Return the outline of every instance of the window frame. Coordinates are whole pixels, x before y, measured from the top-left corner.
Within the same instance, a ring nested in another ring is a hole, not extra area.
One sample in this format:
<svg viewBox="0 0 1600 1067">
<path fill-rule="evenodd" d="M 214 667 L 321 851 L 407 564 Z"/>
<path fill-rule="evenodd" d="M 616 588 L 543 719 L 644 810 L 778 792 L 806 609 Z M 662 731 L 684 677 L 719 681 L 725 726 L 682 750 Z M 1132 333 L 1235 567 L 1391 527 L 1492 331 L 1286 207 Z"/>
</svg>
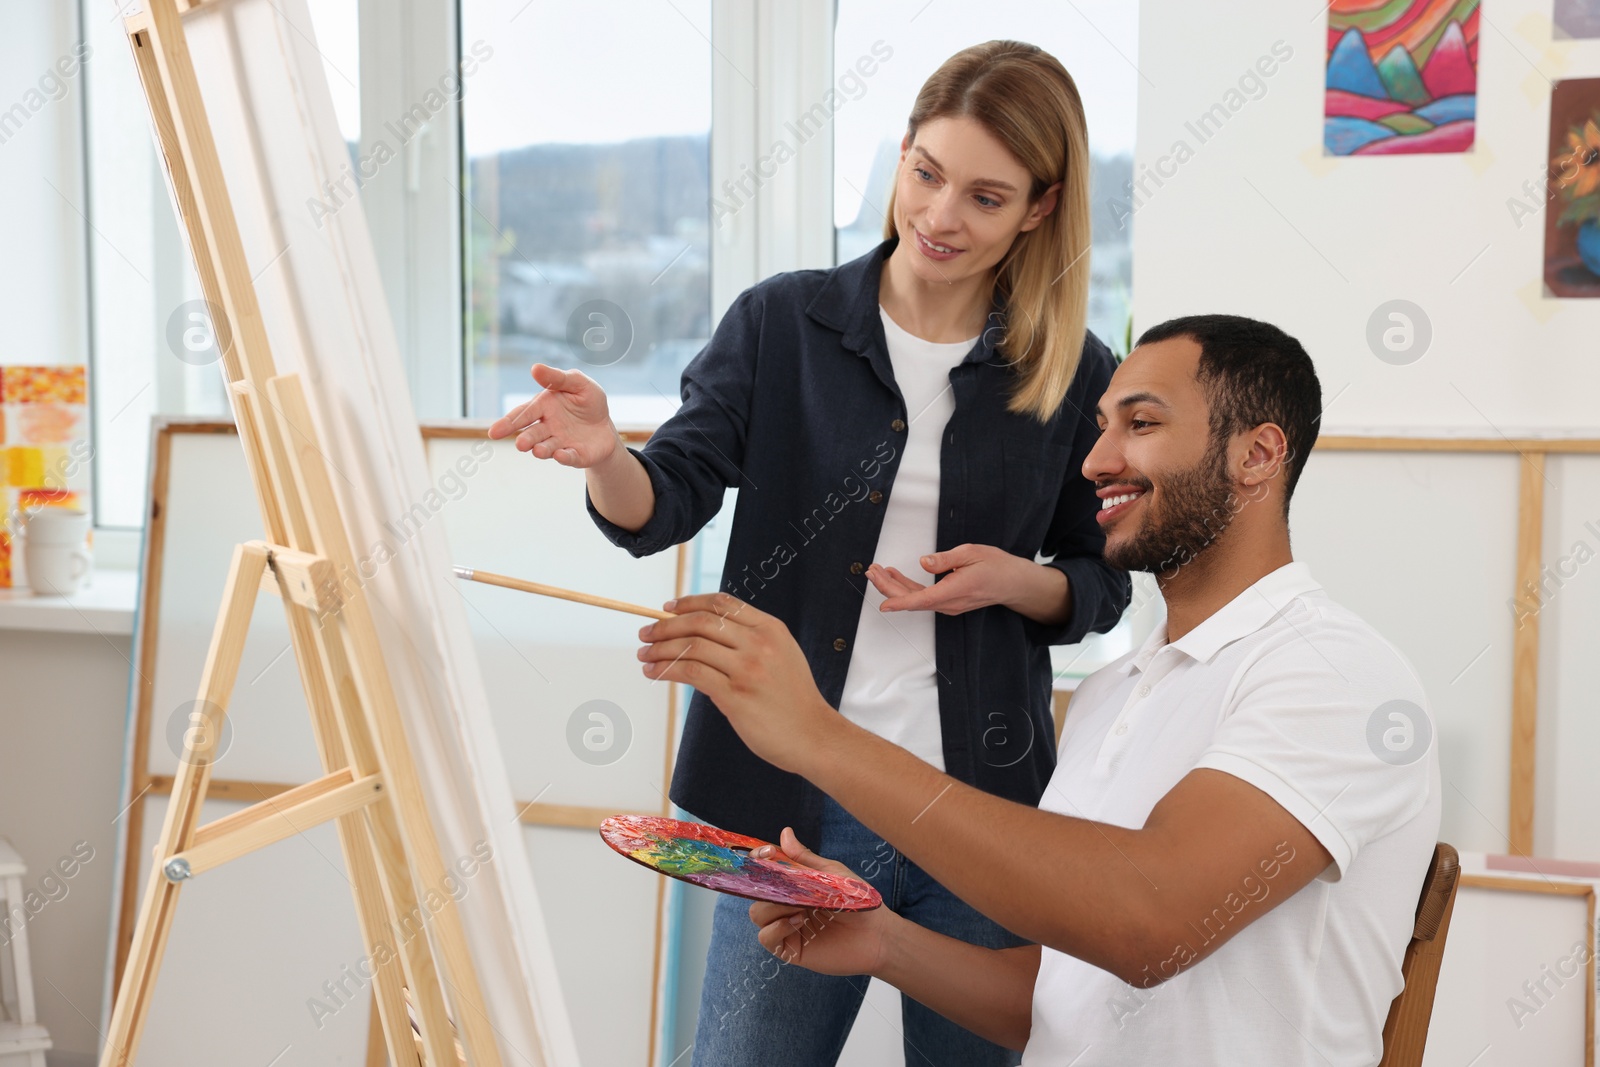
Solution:
<svg viewBox="0 0 1600 1067">
<path fill-rule="evenodd" d="M 832 89 L 835 4 L 798 4 L 780 0 L 713 0 L 713 80 L 711 184 L 713 198 L 757 161 L 784 133 L 784 126 Z M 792 163 L 783 166 L 759 188 L 753 202 L 754 211 L 739 210 L 720 225 L 712 224 L 712 294 L 714 323 L 739 293 L 776 272 L 834 265 L 833 200 L 833 139 L 831 135 L 815 138 L 800 146 Z"/>
<path fill-rule="evenodd" d="M 434 115 L 416 138 L 401 147 L 398 164 L 384 169 L 362 187 L 361 198 L 419 420 L 458 419 L 465 414 L 466 374 L 463 326 L 465 287 L 462 187 L 463 162 L 460 98 Z M 461 59 L 459 0 L 359 0 L 361 154 L 370 154 L 385 121 L 408 110 L 447 73 L 458 70 Z M 436 358 L 442 350 L 455 354 L 451 361 Z"/>
</svg>

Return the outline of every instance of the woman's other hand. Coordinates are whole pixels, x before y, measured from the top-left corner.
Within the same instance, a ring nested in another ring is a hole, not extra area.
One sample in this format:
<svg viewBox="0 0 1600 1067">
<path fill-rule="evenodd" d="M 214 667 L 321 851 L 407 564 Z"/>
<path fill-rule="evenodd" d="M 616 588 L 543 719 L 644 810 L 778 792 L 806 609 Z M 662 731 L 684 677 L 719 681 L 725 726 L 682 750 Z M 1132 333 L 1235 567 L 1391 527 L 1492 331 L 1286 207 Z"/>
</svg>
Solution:
<svg viewBox="0 0 1600 1067">
<path fill-rule="evenodd" d="M 1070 594 L 1066 577 L 1059 569 L 1045 566 L 990 545 L 963 544 L 949 550 L 922 556 L 920 562 L 926 573 L 944 578 L 927 584 L 912 579 L 898 569 L 874 563 L 865 574 L 885 599 L 878 610 L 885 612 L 927 610 L 953 615 L 995 605 L 1004 605 L 1036 621 L 1052 625 L 1066 620 L 1070 610 Z"/>
<path fill-rule="evenodd" d="M 516 447 L 541 459 L 554 459 L 563 466 L 587 468 L 599 465 L 612 456 L 618 448 L 619 436 L 610 417 L 605 393 L 595 381 L 579 371 L 560 369 L 537 363 L 532 369 L 533 379 L 544 388 L 538 395 L 493 423 L 488 436 L 495 440 L 516 434 Z"/>
<path fill-rule="evenodd" d="M 929 610 L 951 615 L 1012 601 L 1021 583 L 1028 580 L 1037 565 L 991 545 L 964 544 L 947 551 L 923 556 L 919 561 L 925 572 L 935 576 L 944 575 L 941 580 L 925 584 L 909 577 L 896 568 L 873 564 L 865 573 L 885 599 L 879 610 L 883 612 Z"/>
</svg>

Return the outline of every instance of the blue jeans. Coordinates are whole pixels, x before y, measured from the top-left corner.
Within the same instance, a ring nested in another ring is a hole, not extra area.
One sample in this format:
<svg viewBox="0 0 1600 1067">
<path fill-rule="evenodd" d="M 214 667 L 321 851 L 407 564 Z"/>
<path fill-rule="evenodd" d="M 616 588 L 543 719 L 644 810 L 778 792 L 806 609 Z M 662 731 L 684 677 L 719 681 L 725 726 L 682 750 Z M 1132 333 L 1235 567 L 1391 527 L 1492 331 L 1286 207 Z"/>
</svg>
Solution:
<svg viewBox="0 0 1600 1067">
<path fill-rule="evenodd" d="M 716 902 L 693 1055 L 693 1067 L 746 1067 L 754 1063 L 781 1063 L 787 1067 L 831 1067 L 837 1062 L 866 992 L 868 976 L 831 977 L 783 963 L 761 946 L 749 914 L 749 900 L 721 894 Z M 825 796 L 820 841 L 805 843 L 820 855 L 842 862 L 880 891 L 888 908 L 926 928 L 975 944 L 993 948 L 1013 947 L 1024 942 L 966 905 Z M 906 1067 L 1015 1067 L 1021 1055 L 989 1042 L 902 994 L 902 1027 Z"/>
</svg>

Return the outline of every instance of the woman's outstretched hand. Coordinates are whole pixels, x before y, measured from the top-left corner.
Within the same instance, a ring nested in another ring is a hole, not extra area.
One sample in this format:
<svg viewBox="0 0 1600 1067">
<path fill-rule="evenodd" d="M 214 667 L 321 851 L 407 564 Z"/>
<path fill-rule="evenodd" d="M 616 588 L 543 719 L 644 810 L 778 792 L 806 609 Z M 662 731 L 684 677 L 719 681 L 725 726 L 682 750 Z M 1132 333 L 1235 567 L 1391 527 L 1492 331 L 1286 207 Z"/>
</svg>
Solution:
<svg viewBox="0 0 1600 1067">
<path fill-rule="evenodd" d="M 539 459 L 554 459 L 563 466 L 587 468 L 599 465 L 614 454 L 619 444 L 619 436 L 610 417 L 605 393 L 595 381 L 579 371 L 560 369 L 537 363 L 532 369 L 532 377 L 544 389 L 541 393 L 493 423 L 488 436 L 495 440 L 516 434 L 516 446 L 519 451 L 530 451 Z"/>
<path fill-rule="evenodd" d="M 864 912 L 839 912 L 760 902 L 751 905 L 750 917 L 759 930 L 760 944 L 784 962 L 797 964 L 815 972 L 832 975 L 874 974 L 885 958 L 887 927 L 898 917 L 886 907 Z M 855 876 L 844 864 L 818 856 L 799 842 L 791 829 L 785 827 L 778 846 L 764 846 L 767 850 L 781 847 L 782 854 L 801 866 L 845 876 Z M 761 849 L 751 855 L 762 855 Z"/>
</svg>

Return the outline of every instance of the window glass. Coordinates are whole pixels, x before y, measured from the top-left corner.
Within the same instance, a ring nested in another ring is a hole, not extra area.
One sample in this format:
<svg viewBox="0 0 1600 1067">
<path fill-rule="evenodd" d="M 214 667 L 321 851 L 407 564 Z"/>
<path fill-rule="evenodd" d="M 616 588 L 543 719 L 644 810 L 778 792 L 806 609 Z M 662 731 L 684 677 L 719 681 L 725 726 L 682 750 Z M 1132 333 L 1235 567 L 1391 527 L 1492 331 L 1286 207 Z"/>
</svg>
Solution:
<svg viewBox="0 0 1600 1067">
<path fill-rule="evenodd" d="M 708 340 L 711 320 L 708 231 L 711 61 L 709 1 L 641 4 L 631 0 L 595 0 L 578 5 L 521 0 L 462 0 L 462 37 L 485 53 L 463 97 L 465 208 L 467 415 L 496 417 L 538 391 L 528 372 L 534 362 L 584 370 L 606 388 L 616 422 L 654 424 L 676 409 L 680 371 Z"/>
</svg>

